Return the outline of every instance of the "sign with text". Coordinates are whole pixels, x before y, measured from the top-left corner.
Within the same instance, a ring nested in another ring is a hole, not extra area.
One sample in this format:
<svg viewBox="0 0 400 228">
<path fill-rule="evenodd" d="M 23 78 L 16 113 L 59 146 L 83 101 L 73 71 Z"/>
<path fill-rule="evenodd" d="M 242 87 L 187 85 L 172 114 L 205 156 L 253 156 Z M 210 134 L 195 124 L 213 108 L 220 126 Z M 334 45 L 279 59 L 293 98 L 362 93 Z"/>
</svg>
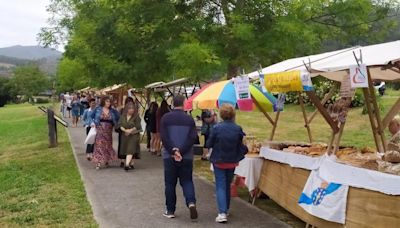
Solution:
<svg viewBox="0 0 400 228">
<path fill-rule="evenodd" d="M 299 91 L 303 91 L 303 87 L 302 84 L 300 71 L 291 71 L 287 72 L 275 73 L 269 74 L 265 74 L 264 76 L 264 80 L 265 86 L 269 92 L 280 92 Z"/>
<path fill-rule="evenodd" d="M 349 72 L 350 70 L 350 79 L 351 87 L 354 88 L 367 88 L 368 86 L 368 77 L 367 68 L 365 64 L 361 64 L 358 66 L 351 66 Z"/>
<path fill-rule="evenodd" d="M 246 76 L 239 76 L 234 78 L 234 83 L 236 94 L 236 96 L 237 100 L 248 99 L 250 99 L 249 81 L 249 78 Z"/>
<path fill-rule="evenodd" d="M 340 93 L 340 97 L 344 98 L 345 97 L 353 97 L 355 93 L 355 88 L 351 88 L 350 79 L 350 75 L 348 74 L 345 76 L 344 76 L 341 82 Z"/>
</svg>

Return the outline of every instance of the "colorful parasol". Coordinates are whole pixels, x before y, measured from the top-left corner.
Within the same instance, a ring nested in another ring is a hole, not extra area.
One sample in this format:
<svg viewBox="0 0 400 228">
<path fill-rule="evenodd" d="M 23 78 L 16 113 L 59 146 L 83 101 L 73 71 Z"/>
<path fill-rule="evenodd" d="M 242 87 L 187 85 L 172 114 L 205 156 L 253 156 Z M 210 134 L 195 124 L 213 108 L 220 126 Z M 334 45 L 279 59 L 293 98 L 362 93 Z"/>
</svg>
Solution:
<svg viewBox="0 0 400 228">
<path fill-rule="evenodd" d="M 245 111 L 249 111 L 261 109 L 265 112 L 271 112 L 276 111 L 276 98 L 272 94 L 262 91 L 259 87 L 254 85 L 250 85 L 249 89 L 250 91 L 251 99 L 245 100 L 237 100 L 235 89 L 232 80 L 223 81 L 207 84 L 189 98 L 185 103 L 185 110 L 200 109 L 217 109 L 221 105 L 225 103 L 229 103 L 236 107 L 240 110 Z"/>
</svg>

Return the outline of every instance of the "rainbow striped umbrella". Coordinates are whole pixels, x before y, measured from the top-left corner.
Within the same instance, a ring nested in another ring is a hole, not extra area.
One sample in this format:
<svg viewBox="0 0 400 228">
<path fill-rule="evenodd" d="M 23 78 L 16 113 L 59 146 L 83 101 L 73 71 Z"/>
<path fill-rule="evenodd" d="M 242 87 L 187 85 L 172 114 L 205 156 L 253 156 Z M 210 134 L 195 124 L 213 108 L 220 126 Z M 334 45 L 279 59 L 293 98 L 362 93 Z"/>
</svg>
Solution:
<svg viewBox="0 0 400 228">
<path fill-rule="evenodd" d="M 251 99 L 243 100 L 237 100 L 234 86 L 231 80 L 222 81 L 208 84 L 194 94 L 186 101 L 184 106 L 185 110 L 200 109 L 217 109 L 221 105 L 225 103 L 229 103 L 236 107 L 240 110 L 245 111 L 252 111 L 258 109 L 255 103 L 256 101 L 260 109 L 265 112 L 271 112 L 276 111 L 276 98 L 272 94 L 264 92 L 258 87 L 254 85 L 250 85 L 250 89 Z"/>
</svg>

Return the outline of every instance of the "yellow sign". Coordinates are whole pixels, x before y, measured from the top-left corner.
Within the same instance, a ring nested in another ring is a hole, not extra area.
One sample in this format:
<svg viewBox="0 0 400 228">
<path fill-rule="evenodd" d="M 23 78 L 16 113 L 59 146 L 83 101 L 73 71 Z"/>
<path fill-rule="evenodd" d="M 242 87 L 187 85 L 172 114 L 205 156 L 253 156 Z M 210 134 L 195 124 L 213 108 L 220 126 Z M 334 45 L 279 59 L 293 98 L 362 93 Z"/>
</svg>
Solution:
<svg viewBox="0 0 400 228">
<path fill-rule="evenodd" d="M 282 92 L 299 91 L 303 91 L 303 88 L 301 79 L 300 75 L 300 71 L 290 71 L 288 72 L 275 73 L 269 74 L 265 74 L 264 77 L 264 81 L 266 89 L 270 92 Z"/>
</svg>

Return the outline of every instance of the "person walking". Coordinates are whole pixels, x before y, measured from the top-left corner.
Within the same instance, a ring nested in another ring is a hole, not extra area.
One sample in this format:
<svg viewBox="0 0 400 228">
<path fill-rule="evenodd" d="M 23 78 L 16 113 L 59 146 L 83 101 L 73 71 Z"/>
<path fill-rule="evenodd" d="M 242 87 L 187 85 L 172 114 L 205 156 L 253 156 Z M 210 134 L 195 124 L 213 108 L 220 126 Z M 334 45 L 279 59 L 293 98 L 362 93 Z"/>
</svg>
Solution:
<svg viewBox="0 0 400 228">
<path fill-rule="evenodd" d="M 134 103 L 126 103 L 123 113 L 119 121 L 118 125 L 121 131 L 120 153 L 126 156 L 125 165 L 125 170 L 127 171 L 134 168 L 134 159 L 133 155 L 138 153 L 137 150 L 140 150 L 140 133 L 142 130 L 141 124 L 141 120 L 137 111 L 137 107 L 135 107 Z"/>
<path fill-rule="evenodd" d="M 166 113 L 170 112 L 170 109 L 168 104 L 166 100 L 163 100 L 160 105 L 156 113 L 156 135 L 157 135 L 155 143 L 156 147 L 155 145 L 156 154 L 157 156 L 161 156 L 161 146 L 160 129 L 160 125 L 161 119 Z"/>
<path fill-rule="evenodd" d="M 81 113 L 81 104 L 77 96 L 78 95 L 73 95 L 72 101 L 71 104 L 72 119 L 72 123 L 74 127 L 78 127 L 77 126 Z"/>
<path fill-rule="evenodd" d="M 93 98 L 89 100 L 89 107 L 83 111 L 82 120 L 84 122 L 84 126 L 86 130 L 86 134 L 87 136 L 94 123 L 93 117 L 96 106 L 95 98 L 94 100 Z M 91 160 L 93 153 L 94 145 L 92 144 L 87 144 L 86 150 L 86 154 L 87 160 L 91 161 Z"/>
<path fill-rule="evenodd" d="M 72 98 L 70 94 L 69 93 L 68 91 L 64 96 L 65 99 L 66 109 L 68 113 L 68 118 L 71 118 L 71 108 L 72 110 L 71 106 Z"/>
<path fill-rule="evenodd" d="M 94 123 L 93 127 L 96 127 L 97 132 L 95 140 L 94 149 L 92 160 L 96 165 L 96 169 L 100 169 L 101 165 L 108 166 L 109 162 L 117 160 L 117 156 L 112 146 L 112 131 L 114 126 L 117 126 L 120 117 L 119 113 L 115 109 L 111 108 L 111 101 L 109 97 L 103 97 L 100 102 L 100 106 L 95 109 L 94 114 Z"/>
<path fill-rule="evenodd" d="M 206 144 L 207 141 L 211 133 L 213 126 L 216 124 L 217 120 L 215 112 L 212 110 L 203 110 L 201 114 L 202 125 L 201 128 L 201 135 L 205 136 L 204 137 L 204 140 L 203 153 L 201 157 L 201 160 L 206 161 L 208 161 L 209 149 Z"/>
<path fill-rule="evenodd" d="M 185 98 L 181 95 L 178 95 L 173 98 L 173 103 L 174 109 L 170 112 L 166 114 L 161 118 L 160 131 L 161 139 L 164 147 L 162 152 L 164 167 L 165 193 L 166 203 L 166 210 L 162 215 L 168 218 L 175 218 L 176 200 L 176 186 L 178 179 L 182 187 L 187 207 L 189 208 L 191 219 L 197 219 L 196 200 L 192 174 L 193 170 L 193 145 L 196 139 L 197 134 L 194 120 L 182 110 Z"/>
<path fill-rule="evenodd" d="M 122 136 L 124 133 L 120 128 L 119 124 L 116 128 L 116 132 L 118 133 L 118 150 L 117 155 L 118 153 L 118 159 L 120 159 L 120 166 L 121 168 L 125 167 L 126 154 L 122 153 L 121 148 L 121 140 Z M 124 102 L 123 106 L 119 107 L 118 110 L 120 115 L 122 115 L 124 111 L 124 107 L 126 107 L 129 103 L 133 104 L 133 102 L 134 102 L 132 97 L 126 97 L 125 101 Z"/>
<path fill-rule="evenodd" d="M 156 153 L 157 132 L 156 114 L 158 109 L 158 104 L 155 102 L 151 102 L 150 107 L 149 118 L 148 122 L 149 124 L 149 129 L 151 134 L 150 151 L 154 156 Z"/>
<path fill-rule="evenodd" d="M 235 123 L 235 110 L 233 106 L 229 104 L 223 104 L 219 110 L 220 116 L 223 121 L 215 125 L 207 142 L 207 147 L 212 149 L 210 160 L 213 166 L 215 179 L 216 194 L 218 209 L 218 215 L 215 220 L 216 222 L 223 223 L 228 222 L 227 217 L 230 205 L 230 186 L 234 175 L 235 167 L 238 166 L 239 161 L 243 159 L 248 150 L 242 141 L 245 134 L 240 126 Z"/>
<path fill-rule="evenodd" d="M 150 153 L 151 134 L 150 129 L 150 125 L 149 120 L 150 122 L 150 106 L 145 112 L 144 116 L 144 120 L 146 124 L 146 134 L 147 148 Z"/>
</svg>

